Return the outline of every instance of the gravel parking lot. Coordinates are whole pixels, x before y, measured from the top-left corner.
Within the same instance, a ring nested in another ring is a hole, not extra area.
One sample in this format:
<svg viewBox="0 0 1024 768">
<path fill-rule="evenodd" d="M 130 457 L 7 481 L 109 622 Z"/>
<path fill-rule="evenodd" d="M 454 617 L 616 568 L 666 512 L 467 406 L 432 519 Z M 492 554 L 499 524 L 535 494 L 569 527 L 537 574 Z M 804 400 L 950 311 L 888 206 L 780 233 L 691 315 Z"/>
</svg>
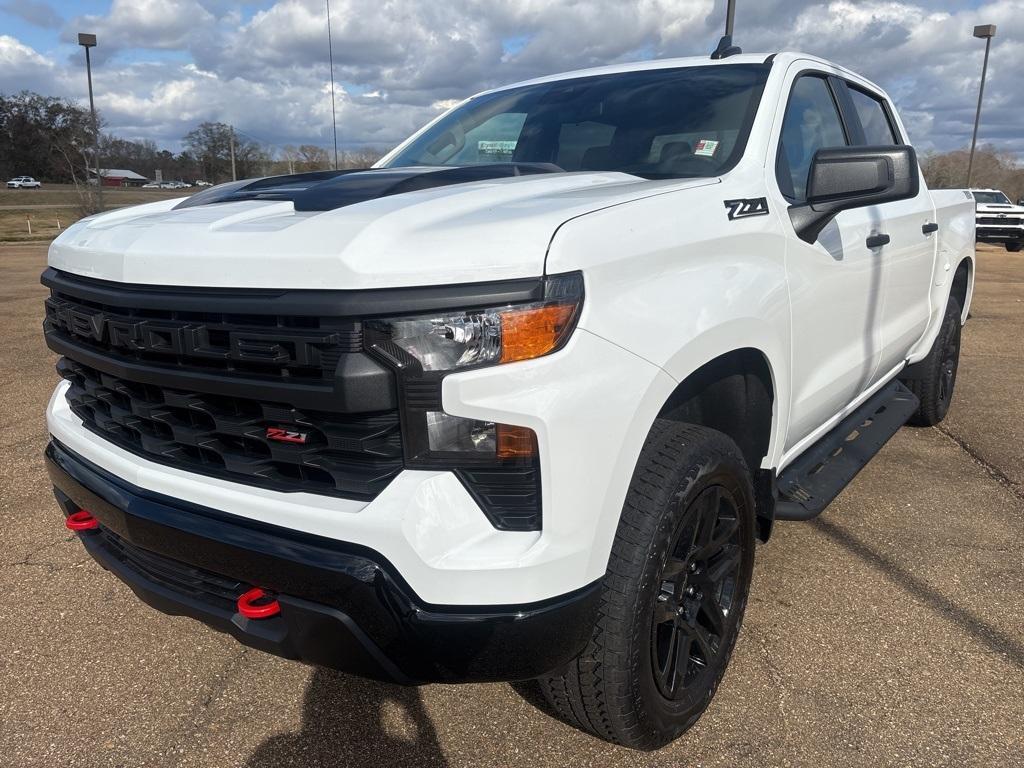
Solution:
<svg viewBox="0 0 1024 768">
<path fill-rule="evenodd" d="M 129 590 L 95 564 L 63 526 L 43 469 L 44 407 L 57 378 L 40 334 L 46 245 L 0 246 L 0 320 L 9 340 L 0 352 L 0 515 L 5 539 L 0 561 L 0 764 L 16 766 L 565 766 L 1024 766 L 1024 256 L 982 246 L 972 319 L 966 327 L 955 404 L 940 429 L 903 429 L 817 522 L 779 524 L 769 545 L 759 548 L 751 604 L 730 670 L 709 712 L 687 736 L 657 754 L 618 749 L 568 728 L 537 706 L 530 686 L 488 685 L 396 688 L 310 668 L 250 651 L 188 619 L 164 617 L 137 601 Z"/>
</svg>

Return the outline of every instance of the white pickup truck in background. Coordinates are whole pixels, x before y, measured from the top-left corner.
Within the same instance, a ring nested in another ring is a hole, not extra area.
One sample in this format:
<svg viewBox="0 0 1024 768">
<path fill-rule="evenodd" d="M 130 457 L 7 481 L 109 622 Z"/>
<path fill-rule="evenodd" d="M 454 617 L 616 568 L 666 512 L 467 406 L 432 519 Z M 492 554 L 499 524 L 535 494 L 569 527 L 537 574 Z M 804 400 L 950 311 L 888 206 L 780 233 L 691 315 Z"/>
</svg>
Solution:
<svg viewBox="0 0 1024 768">
<path fill-rule="evenodd" d="M 970 189 L 976 203 L 977 242 L 1004 244 L 1007 251 L 1018 252 L 1024 247 L 1024 206 L 1012 204 L 1008 197 L 1002 191 L 991 189 Z"/>
<path fill-rule="evenodd" d="M 37 189 L 42 187 L 41 182 L 40 182 L 29 176 L 21 176 L 8 180 L 7 187 L 9 189 L 28 188 L 29 189 L 33 188 Z"/>
<path fill-rule="evenodd" d="M 879 87 L 839 65 L 798 53 L 721 56 L 617 65 L 543 78 L 477 95 L 438 118 L 369 169 L 247 180 L 82 220 L 65 231 L 50 247 L 45 333 L 62 377 L 48 408 L 48 466 L 66 523 L 98 561 L 159 610 L 194 617 L 254 648 L 403 684 L 536 678 L 560 716 L 603 739 L 649 750 L 680 736 L 706 709 L 730 661 L 750 589 L 756 539 L 766 541 L 776 520 L 807 520 L 819 514 L 903 423 L 935 425 L 949 408 L 974 280 L 975 204 L 964 191 L 929 192 L 893 104 Z"/>
</svg>

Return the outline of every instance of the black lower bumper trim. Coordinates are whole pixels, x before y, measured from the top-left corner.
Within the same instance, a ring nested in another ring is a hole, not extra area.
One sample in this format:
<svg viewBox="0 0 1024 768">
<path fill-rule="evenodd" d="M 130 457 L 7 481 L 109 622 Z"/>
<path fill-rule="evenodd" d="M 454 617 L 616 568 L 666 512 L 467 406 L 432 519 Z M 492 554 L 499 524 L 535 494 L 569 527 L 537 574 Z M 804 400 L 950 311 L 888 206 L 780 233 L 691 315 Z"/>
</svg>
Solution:
<svg viewBox="0 0 1024 768">
<path fill-rule="evenodd" d="M 100 528 L 78 534 L 90 554 L 104 567 L 129 585 L 143 601 L 165 613 L 193 617 L 249 646 L 284 657 L 396 683 L 465 682 L 527 679 L 550 672 L 573 660 L 585 646 L 597 614 L 599 595 L 596 583 L 568 595 L 538 603 L 516 606 L 435 606 L 422 602 L 382 556 L 368 549 L 245 519 L 149 492 L 111 475 L 53 441 L 46 450 L 48 471 L 65 514 L 87 508 L 100 523 Z M 252 621 L 235 612 L 233 599 L 254 584 L 274 592 L 282 607 L 279 616 Z"/>
<path fill-rule="evenodd" d="M 1002 243 L 1008 241 L 1024 241 L 1024 229 L 976 228 L 976 240 L 979 242 L 993 242 Z"/>
</svg>

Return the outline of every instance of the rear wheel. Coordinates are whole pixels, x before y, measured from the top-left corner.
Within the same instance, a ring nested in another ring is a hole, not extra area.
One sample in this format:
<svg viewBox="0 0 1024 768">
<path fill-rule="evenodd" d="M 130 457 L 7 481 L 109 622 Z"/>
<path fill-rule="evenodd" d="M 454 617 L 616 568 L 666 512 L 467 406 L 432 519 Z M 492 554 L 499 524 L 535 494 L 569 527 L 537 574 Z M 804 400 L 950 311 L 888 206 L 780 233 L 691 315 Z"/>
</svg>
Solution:
<svg viewBox="0 0 1024 768">
<path fill-rule="evenodd" d="M 944 419 L 949 409 L 957 377 L 961 337 L 961 319 L 962 309 L 957 299 L 950 295 L 942 327 L 927 358 L 919 363 L 921 370 L 920 377 L 903 381 L 906 385 L 920 400 L 919 408 L 908 422 L 915 426 L 934 426 Z"/>
<path fill-rule="evenodd" d="M 643 449 L 626 499 L 603 585 L 600 617 L 586 649 L 563 675 L 540 680 L 545 697 L 563 719 L 605 740 L 637 749 L 654 749 L 669 743 L 694 724 L 708 706 L 724 674 L 740 628 L 751 581 L 754 544 L 754 501 L 750 475 L 738 446 L 725 435 L 703 427 L 660 420 L 655 423 Z"/>
<path fill-rule="evenodd" d="M 1024 242 L 1016 242 L 1012 243 L 1006 243 L 1005 246 L 1006 250 L 1010 252 L 1020 252 L 1024 246 Z"/>
</svg>

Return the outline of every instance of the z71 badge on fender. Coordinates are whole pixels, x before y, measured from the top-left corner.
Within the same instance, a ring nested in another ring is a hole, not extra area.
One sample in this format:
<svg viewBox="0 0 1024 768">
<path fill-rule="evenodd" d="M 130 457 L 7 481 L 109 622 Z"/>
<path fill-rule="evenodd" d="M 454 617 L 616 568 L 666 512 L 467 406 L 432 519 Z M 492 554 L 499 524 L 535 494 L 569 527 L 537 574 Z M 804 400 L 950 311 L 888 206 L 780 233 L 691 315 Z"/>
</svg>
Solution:
<svg viewBox="0 0 1024 768">
<path fill-rule="evenodd" d="M 748 217 L 767 215 L 769 212 L 766 198 L 762 197 L 760 198 L 727 200 L 723 202 L 728 211 L 728 216 L 729 220 Z"/>
</svg>

